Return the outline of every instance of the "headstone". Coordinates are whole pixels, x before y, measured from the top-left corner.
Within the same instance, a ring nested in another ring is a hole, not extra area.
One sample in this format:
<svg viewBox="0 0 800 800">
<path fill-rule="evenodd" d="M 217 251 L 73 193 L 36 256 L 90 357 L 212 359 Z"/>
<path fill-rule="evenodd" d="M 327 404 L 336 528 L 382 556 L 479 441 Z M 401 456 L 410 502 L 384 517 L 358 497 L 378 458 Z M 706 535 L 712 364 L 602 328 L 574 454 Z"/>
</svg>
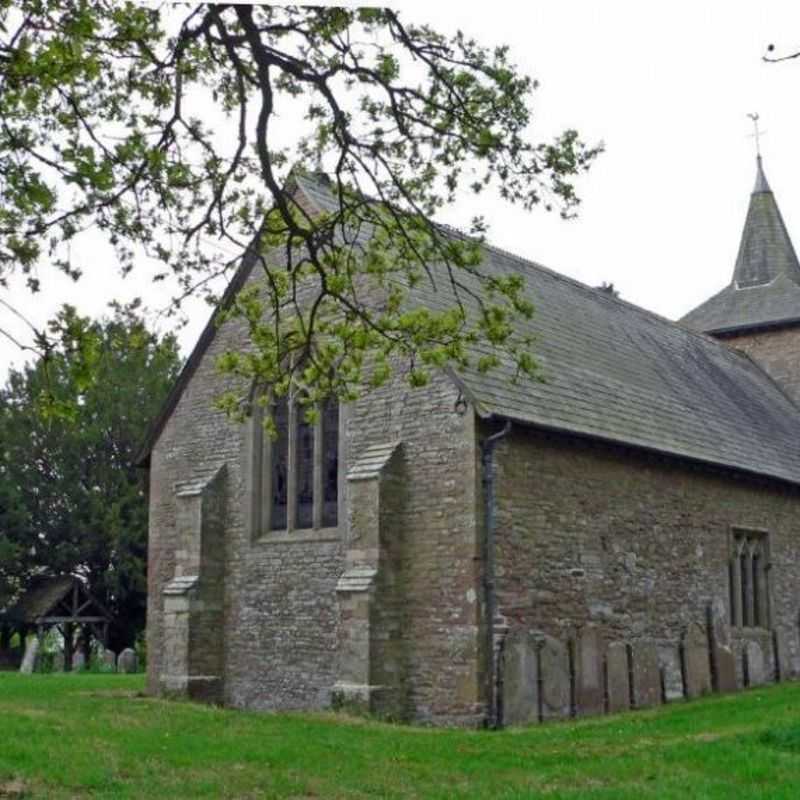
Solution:
<svg viewBox="0 0 800 800">
<path fill-rule="evenodd" d="M 767 680 L 765 660 L 762 649 L 758 643 L 754 641 L 748 641 L 744 647 L 744 655 L 747 679 L 747 686 L 756 686 L 763 685 Z"/>
<path fill-rule="evenodd" d="M 27 637 L 25 645 L 25 649 L 21 665 L 19 671 L 24 674 L 32 674 L 35 668 L 37 656 L 39 651 L 40 642 L 37 636 Z"/>
<path fill-rule="evenodd" d="M 633 679 L 633 703 L 635 708 L 644 708 L 660 704 L 661 698 L 661 686 L 657 650 L 655 642 L 643 640 L 632 645 Z"/>
<path fill-rule="evenodd" d="M 138 669 L 138 657 L 135 651 L 131 648 L 126 648 L 120 653 L 117 664 L 118 670 L 121 673 L 131 674 L 132 673 L 136 673 Z"/>
<path fill-rule="evenodd" d="M 532 634 L 527 631 L 517 630 L 510 633 L 505 639 L 503 652 L 502 687 L 503 721 L 506 725 L 519 725 L 539 722 L 537 643 Z"/>
<path fill-rule="evenodd" d="M 571 708 L 571 685 L 568 650 L 560 641 L 546 635 L 540 647 L 539 659 L 541 694 L 541 716 L 544 720 L 570 717 Z"/>
<path fill-rule="evenodd" d="M 65 660 L 64 652 L 59 649 L 54 653 L 53 660 L 52 668 L 53 672 L 64 672 Z"/>
<path fill-rule="evenodd" d="M 709 627 L 711 643 L 711 669 L 712 689 L 717 692 L 727 692 L 736 691 L 737 686 L 735 658 L 731 644 L 730 628 L 727 622 L 727 612 L 725 602 L 716 597 L 713 602 L 707 606 L 707 623 Z"/>
<path fill-rule="evenodd" d="M 684 698 L 683 678 L 679 653 L 677 647 L 673 645 L 660 645 L 658 649 L 658 658 L 660 670 L 663 677 L 664 695 L 666 702 L 673 702 Z"/>
<path fill-rule="evenodd" d="M 683 639 L 683 649 L 686 697 L 695 698 L 711 692 L 711 680 L 708 638 L 705 630 L 695 623 L 691 623 L 688 627 Z"/>
<path fill-rule="evenodd" d="M 104 671 L 115 672 L 117 668 L 117 657 L 115 653 L 108 649 L 103 649 L 99 652 L 100 663 Z"/>
<path fill-rule="evenodd" d="M 580 716 L 602 714 L 604 710 L 604 693 L 602 659 L 602 638 L 597 628 L 585 628 L 581 632 L 576 644 L 576 713 Z"/>
<path fill-rule="evenodd" d="M 84 669 L 86 665 L 86 661 L 84 653 L 81 648 L 81 650 L 77 650 L 73 655 L 72 662 L 72 670 L 76 672 L 80 671 Z"/>
<path fill-rule="evenodd" d="M 723 693 L 736 691 L 738 688 L 735 657 L 732 649 L 728 646 L 717 646 L 715 650 L 716 655 L 717 691 Z"/>
<path fill-rule="evenodd" d="M 630 681 L 627 645 L 622 642 L 612 642 L 608 647 L 606 658 L 606 683 L 607 705 L 609 713 L 613 713 L 630 709 L 631 704 L 630 695 Z"/>
</svg>

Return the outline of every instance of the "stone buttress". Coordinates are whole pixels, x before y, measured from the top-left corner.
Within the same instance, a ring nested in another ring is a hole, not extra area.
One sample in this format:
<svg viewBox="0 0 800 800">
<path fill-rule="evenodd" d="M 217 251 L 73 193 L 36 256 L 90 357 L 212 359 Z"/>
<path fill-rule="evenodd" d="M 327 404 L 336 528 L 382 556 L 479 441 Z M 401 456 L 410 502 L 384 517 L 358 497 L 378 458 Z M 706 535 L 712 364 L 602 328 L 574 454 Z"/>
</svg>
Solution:
<svg viewBox="0 0 800 800">
<path fill-rule="evenodd" d="M 226 469 L 224 465 L 206 482 L 179 482 L 175 488 L 177 510 L 176 531 L 175 576 L 163 588 L 164 614 L 164 651 L 163 670 L 159 679 L 161 691 L 167 694 L 184 696 L 214 702 L 222 701 L 223 679 L 224 613 L 224 544 Z"/>
<path fill-rule="evenodd" d="M 402 544 L 392 524 L 401 510 L 404 483 L 402 449 L 396 441 L 368 447 L 348 471 L 348 544 L 345 557 L 345 569 L 336 587 L 340 616 L 337 681 L 333 689 L 333 705 L 354 707 L 390 714 L 402 715 L 402 686 L 404 682 L 402 635 L 403 623 L 403 602 L 401 586 L 396 574 L 399 567 L 398 549 Z"/>
</svg>

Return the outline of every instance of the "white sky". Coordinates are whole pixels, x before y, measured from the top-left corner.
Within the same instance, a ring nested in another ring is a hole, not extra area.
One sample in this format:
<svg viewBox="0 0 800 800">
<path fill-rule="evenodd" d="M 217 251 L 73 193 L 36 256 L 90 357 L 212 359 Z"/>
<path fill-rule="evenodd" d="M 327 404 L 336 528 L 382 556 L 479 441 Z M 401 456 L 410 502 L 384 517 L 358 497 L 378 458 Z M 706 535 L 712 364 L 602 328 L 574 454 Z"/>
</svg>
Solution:
<svg viewBox="0 0 800 800">
<path fill-rule="evenodd" d="M 477 207 L 466 192 L 459 219 L 482 212 L 490 224 L 489 241 L 592 285 L 612 281 L 624 298 L 672 319 L 681 316 L 730 280 L 755 171 L 755 151 L 748 112 L 759 112 L 765 171 L 791 234 L 800 246 L 800 103 L 800 60 L 768 65 L 760 59 L 771 41 L 781 53 L 800 46 L 800 4 L 781 0 L 648 3 L 574 0 L 466 2 L 405 0 L 395 3 L 407 21 L 426 21 L 447 34 L 460 28 L 486 45 L 509 44 L 513 62 L 542 83 L 535 95 L 533 138 L 542 140 L 567 127 L 576 127 L 587 142 L 605 141 L 606 151 L 578 186 L 583 202 L 578 220 L 566 222 L 541 210 L 527 213 L 484 195 Z M 73 302 L 83 314 L 101 315 L 111 297 L 125 299 L 148 290 L 136 278 L 119 281 L 109 254 L 92 238 L 80 245 L 98 268 L 73 287 L 65 280 L 42 273 L 43 292 L 31 299 L 19 285 L 0 297 L 11 301 L 40 325 L 62 302 Z M 210 312 L 199 302 L 180 340 L 187 354 Z M 10 364 L 20 367 L 25 355 L 0 338 L 0 382 Z M 0 320 L 24 336 L 24 329 L 14 324 L 0 306 Z"/>
</svg>

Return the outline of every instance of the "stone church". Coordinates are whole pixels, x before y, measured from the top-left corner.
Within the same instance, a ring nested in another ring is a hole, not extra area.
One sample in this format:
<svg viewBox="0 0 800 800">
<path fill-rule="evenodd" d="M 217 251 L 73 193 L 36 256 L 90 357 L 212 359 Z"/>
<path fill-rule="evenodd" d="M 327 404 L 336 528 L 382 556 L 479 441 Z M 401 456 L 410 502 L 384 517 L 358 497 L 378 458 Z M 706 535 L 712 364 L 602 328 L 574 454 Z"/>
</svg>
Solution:
<svg viewBox="0 0 800 800">
<path fill-rule="evenodd" d="M 760 161 L 731 284 L 676 323 L 494 247 L 485 247 L 484 267 L 498 274 L 523 273 L 536 312 L 529 324 L 544 380 L 513 382 L 510 364 L 488 373 L 442 371 L 426 388 L 410 390 L 398 380 L 348 405 L 327 404 L 313 425 L 290 403 L 276 408 L 277 440 L 264 436 L 257 411 L 243 426 L 230 423 L 211 406 L 224 387 L 214 359 L 244 336 L 236 322 L 207 326 L 140 453 L 150 485 L 148 664 L 150 691 L 257 709 L 316 709 L 355 704 L 396 719 L 459 725 L 512 724 L 636 707 L 792 677 L 800 671 L 800 266 Z M 297 190 L 306 208 L 323 210 L 334 201 L 323 180 L 297 176 Z M 253 261 L 245 258 L 226 295 L 228 300 L 252 279 Z M 416 290 L 415 303 L 436 303 L 431 287 Z"/>
</svg>

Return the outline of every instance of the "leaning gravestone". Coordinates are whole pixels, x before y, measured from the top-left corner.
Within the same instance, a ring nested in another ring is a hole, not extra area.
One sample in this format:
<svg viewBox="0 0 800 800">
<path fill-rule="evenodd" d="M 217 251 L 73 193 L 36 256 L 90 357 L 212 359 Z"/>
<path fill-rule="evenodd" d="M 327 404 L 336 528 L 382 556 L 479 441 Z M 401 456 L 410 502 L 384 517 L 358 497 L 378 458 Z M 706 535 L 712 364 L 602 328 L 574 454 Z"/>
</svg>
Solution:
<svg viewBox="0 0 800 800">
<path fill-rule="evenodd" d="M 19 671 L 24 674 L 32 674 L 35 669 L 37 657 L 39 651 L 40 643 L 37 636 L 27 638 L 25 645 L 25 649 L 21 665 Z"/>
<path fill-rule="evenodd" d="M 628 655 L 628 649 L 626 644 L 622 642 L 613 642 L 608 647 L 606 658 L 606 679 L 607 703 L 609 714 L 630 709 L 631 704 L 630 693 L 630 681 Z"/>
<path fill-rule="evenodd" d="M 596 628 L 585 628 L 581 632 L 576 644 L 576 713 L 580 716 L 602 714 L 604 710 L 604 695 L 602 661 L 602 639 L 599 632 Z"/>
<path fill-rule="evenodd" d="M 138 672 L 138 658 L 135 650 L 126 647 L 120 654 L 117 663 L 118 672 L 129 674 Z"/>
<path fill-rule="evenodd" d="M 683 639 L 683 648 L 686 696 L 692 699 L 711 692 L 711 680 L 708 638 L 703 628 L 695 623 L 690 623 Z"/>
<path fill-rule="evenodd" d="M 84 669 L 86 665 L 86 661 L 85 656 L 82 650 L 78 650 L 73 654 L 72 663 L 72 670 L 76 672 L 80 671 Z"/>
<path fill-rule="evenodd" d="M 566 647 L 559 641 L 546 635 L 540 647 L 539 658 L 541 689 L 541 715 L 544 720 L 570 717 L 571 708 L 571 684 L 568 651 Z"/>
<path fill-rule="evenodd" d="M 661 684 L 657 650 L 655 642 L 643 640 L 632 645 L 633 677 L 633 703 L 636 708 L 644 708 L 660 704 L 661 698 Z"/>
<path fill-rule="evenodd" d="M 537 642 L 529 631 L 516 630 L 511 632 L 504 641 L 502 664 L 502 688 L 503 722 L 508 725 L 530 724 L 538 721 L 538 679 Z"/>
<path fill-rule="evenodd" d="M 658 650 L 658 657 L 660 670 L 663 676 L 665 702 L 673 702 L 684 698 L 683 678 L 679 653 L 677 647 L 673 645 L 659 645 Z"/>
<path fill-rule="evenodd" d="M 744 651 L 744 656 L 746 668 L 747 682 L 747 686 L 758 686 L 763 684 L 767 681 L 765 661 L 762 649 L 758 643 L 753 641 L 749 641 L 745 644 Z"/>
</svg>

